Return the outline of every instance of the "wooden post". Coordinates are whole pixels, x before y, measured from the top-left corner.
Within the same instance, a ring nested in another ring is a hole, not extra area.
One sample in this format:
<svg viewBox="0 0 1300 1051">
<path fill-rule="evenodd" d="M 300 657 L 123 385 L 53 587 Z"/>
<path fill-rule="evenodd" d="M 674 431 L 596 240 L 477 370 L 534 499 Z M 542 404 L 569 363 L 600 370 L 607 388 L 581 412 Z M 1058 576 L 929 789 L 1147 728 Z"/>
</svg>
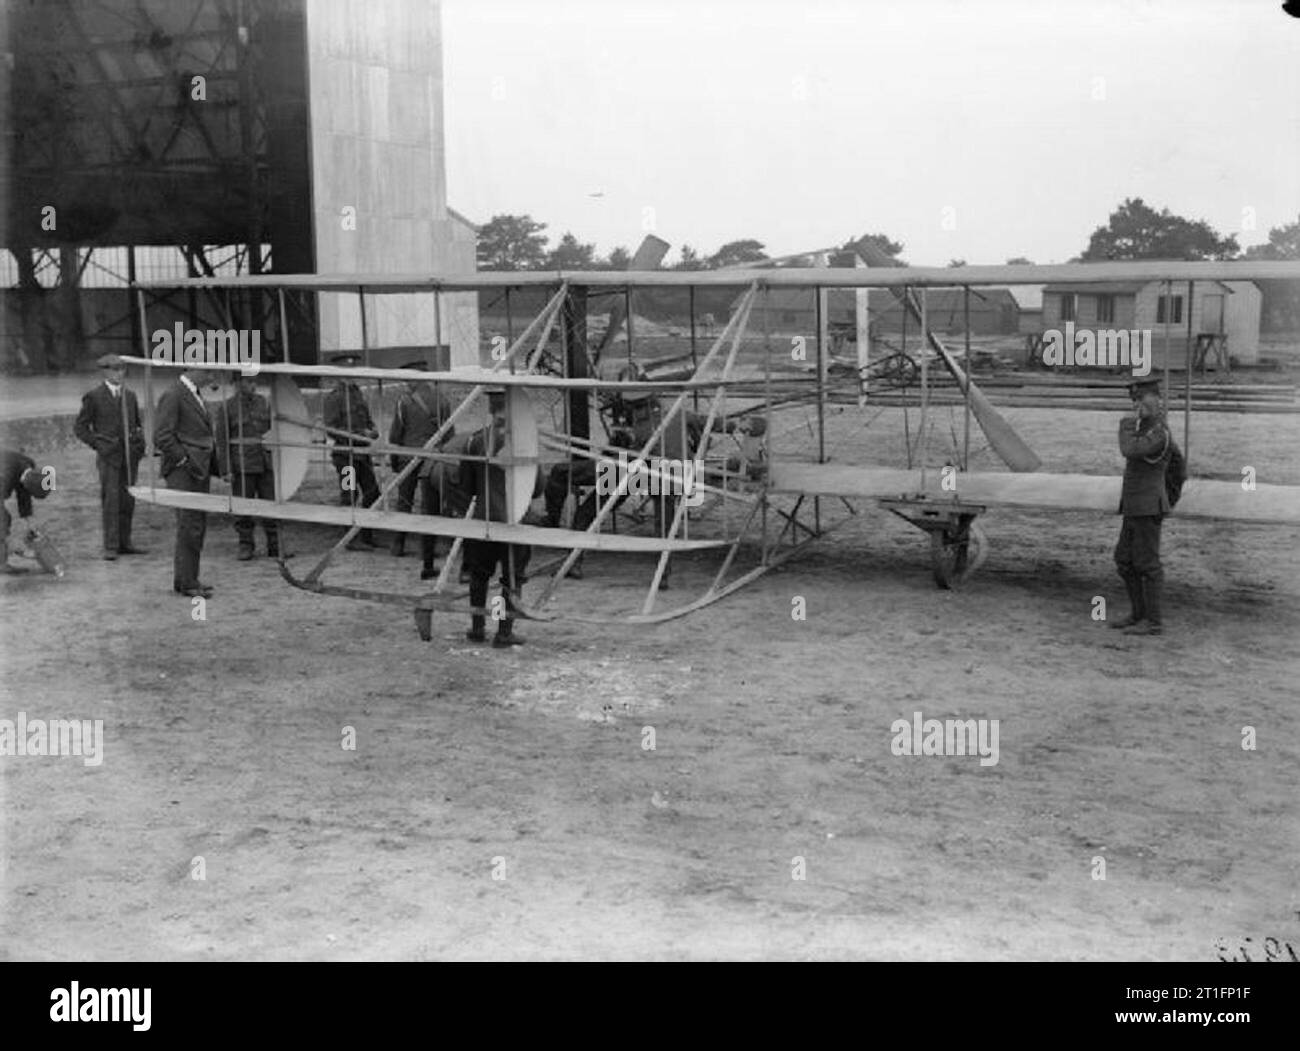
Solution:
<svg viewBox="0 0 1300 1051">
<path fill-rule="evenodd" d="M 918 436 L 921 477 L 921 489 L 925 487 L 928 449 L 928 377 L 926 337 L 929 331 L 928 322 L 926 288 L 922 287 L 920 295 L 921 363 L 920 375 L 921 379 L 920 432 Z M 909 290 L 905 290 L 905 295 L 909 294 Z"/>
<path fill-rule="evenodd" d="M 590 376 L 589 361 L 587 351 L 587 325 L 588 291 L 587 286 L 572 286 L 562 309 L 562 328 L 566 357 L 565 366 L 567 375 L 572 378 L 586 378 Z M 567 405 L 569 432 L 572 436 L 590 440 L 590 422 L 589 393 L 583 389 L 573 389 L 568 392 Z"/>
<path fill-rule="evenodd" d="M 972 367 L 970 343 L 970 286 L 963 286 L 964 302 L 965 353 L 966 357 L 965 364 L 968 381 L 963 388 L 964 410 L 964 429 L 963 462 L 962 471 L 969 472 L 969 465 L 970 424 L 971 418 L 970 391 L 970 384 L 969 379 L 972 372 Z"/>
<path fill-rule="evenodd" d="M 154 402 L 152 395 L 152 368 L 147 362 L 144 369 L 144 388 L 141 399 L 142 426 L 146 428 L 146 438 L 149 444 L 153 444 Z M 143 290 L 136 288 L 136 299 L 142 348 L 141 355 L 146 361 L 150 361 L 145 300 Z M 150 463 L 150 489 L 156 491 L 158 467 L 156 463 Z"/>
<path fill-rule="evenodd" d="M 1163 397 L 1167 399 L 1169 395 L 1170 373 L 1170 345 L 1171 341 L 1170 328 L 1172 317 L 1172 280 L 1165 279 L 1165 309 L 1164 332 L 1164 374 Z"/>
<path fill-rule="evenodd" d="M 361 342 L 363 363 L 367 368 L 371 366 L 370 354 L 367 330 L 367 314 L 364 287 L 358 286 L 360 311 Z"/>
<path fill-rule="evenodd" d="M 1190 461 L 1189 457 L 1190 439 L 1191 391 L 1192 357 L 1193 331 L 1192 301 L 1194 286 L 1194 281 L 1188 280 L 1188 300 L 1187 331 L 1185 351 L 1186 363 L 1186 371 L 1184 387 L 1184 440 L 1183 453 L 1187 466 L 1188 473 L 1190 473 Z"/>
</svg>

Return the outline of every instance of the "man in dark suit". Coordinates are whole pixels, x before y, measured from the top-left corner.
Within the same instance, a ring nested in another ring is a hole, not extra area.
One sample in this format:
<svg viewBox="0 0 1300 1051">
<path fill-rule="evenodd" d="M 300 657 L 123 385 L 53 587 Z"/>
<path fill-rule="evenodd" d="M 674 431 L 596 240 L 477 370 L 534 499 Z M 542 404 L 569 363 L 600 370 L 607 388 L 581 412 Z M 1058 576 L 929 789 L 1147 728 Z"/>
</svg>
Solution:
<svg viewBox="0 0 1300 1051">
<path fill-rule="evenodd" d="M 389 444 L 408 447 L 423 447 L 453 411 L 448 401 L 438 390 L 436 383 L 408 382 L 397 404 L 388 437 Z M 427 460 L 398 485 L 396 508 L 398 512 L 410 513 L 414 507 L 418 486 L 421 511 L 426 514 L 441 514 L 438 488 L 431 476 L 430 466 L 435 462 Z M 436 538 L 427 534 L 421 534 L 422 579 L 430 579 L 436 575 L 434 567 Z M 405 552 L 405 533 L 394 532 L 392 542 L 392 555 L 400 558 Z M 389 463 L 396 474 L 409 463 L 409 457 L 392 454 Z M 439 442 L 438 449 L 445 449 L 447 443 L 456 433 L 452 427 Z M 422 370 L 428 368 L 423 361 L 407 363 L 405 368 Z"/>
<path fill-rule="evenodd" d="M 359 386 L 345 377 L 326 381 L 332 383 L 323 400 L 323 422 L 327 432 L 334 442 L 331 460 L 339 476 L 340 488 L 340 503 L 344 506 L 356 506 L 359 493 L 366 508 L 379 499 L 379 491 L 370 454 L 362 452 L 378 434 L 363 394 Z M 352 550 L 377 546 L 371 529 L 363 529 L 347 546 Z M 352 352 L 332 356 L 331 364 L 354 368 L 361 363 L 360 357 Z"/>
<path fill-rule="evenodd" d="M 272 501 L 276 498 L 271 452 L 263 446 L 262 438 L 272 429 L 270 402 L 256 391 L 256 381 L 251 377 L 240 376 L 236 381 L 236 392 L 217 409 L 215 429 L 217 452 L 221 476 L 230 480 L 233 496 Z M 239 543 L 238 558 L 245 561 L 255 557 L 254 533 L 256 519 L 242 515 L 234 521 Z M 272 518 L 261 518 L 266 537 L 267 556 L 279 558 L 278 522 Z"/>
<path fill-rule="evenodd" d="M 169 488 L 190 492 L 205 493 L 209 491 L 210 479 L 217 464 L 212 419 L 200 391 L 214 382 L 214 376 L 207 370 L 193 368 L 182 371 L 176 383 L 163 394 L 157 407 L 154 444 L 162 459 L 160 469 Z M 211 597 L 213 589 L 199 580 L 199 566 L 206 529 L 206 513 L 178 508 L 173 587 L 176 592 L 189 596 Z"/>
<path fill-rule="evenodd" d="M 7 574 L 24 573 L 25 569 L 8 565 L 8 534 L 13 519 L 3 502 L 16 493 L 18 514 L 21 519 L 29 519 L 33 513 L 33 498 L 43 499 L 49 494 L 43 483 L 43 475 L 33 460 L 16 450 L 0 448 L 0 573 Z"/>
<path fill-rule="evenodd" d="M 117 355 L 107 354 L 97 359 L 104 381 L 83 396 L 81 409 L 74 427 L 75 436 L 96 451 L 96 462 L 101 484 L 103 559 L 115 560 L 119 554 L 133 555 L 145 552 L 133 546 L 131 538 L 132 521 L 135 502 L 127 487 L 135 482 L 139 462 L 144 453 L 145 443 L 136 395 L 124 385 L 125 369 Z"/>
<path fill-rule="evenodd" d="M 1121 533 L 1114 554 L 1119 574 L 1125 583 L 1131 605 L 1130 615 L 1111 626 L 1131 635 L 1158 636 L 1162 634 L 1162 603 L 1163 571 L 1160 559 L 1160 546 L 1163 517 L 1171 510 L 1165 484 L 1165 472 L 1170 456 L 1171 439 L 1165 419 L 1159 381 L 1141 380 L 1131 384 L 1129 389 L 1135 412 L 1121 421 L 1119 428 L 1119 446 L 1125 462 L 1119 513 L 1123 515 Z"/>
<path fill-rule="evenodd" d="M 492 646 L 506 648 L 523 644 L 525 640 L 513 632 L 514 599 L 526 581 L 526 569 L 531 557 L 531 546 L 466 538 L 463 547 L 464 564 L 470 582 L 471 627 L 467 634 L 469 641 L 486 642 L 484 610 L 487 604 L 487 593 L 492 575 L 500 567 L 500 580 L 505 616 L 499 619 Z M 465 458 L 459 468 L 459 484 L 466 498 L 476 500 L 474 518 L 486 521 L 507 522 L 507 473 L 500 465 L 487 463 L 484 458 L 499 456 L 505 451 L 507 434 L 506 395 L 504 390 L 494 389 L 488 392 L 491 420 L 486 427 L 472 435 L 465 444 Z M 542 473 L 538 467 L 533 496 L 542 493 Z"/>
</svg>

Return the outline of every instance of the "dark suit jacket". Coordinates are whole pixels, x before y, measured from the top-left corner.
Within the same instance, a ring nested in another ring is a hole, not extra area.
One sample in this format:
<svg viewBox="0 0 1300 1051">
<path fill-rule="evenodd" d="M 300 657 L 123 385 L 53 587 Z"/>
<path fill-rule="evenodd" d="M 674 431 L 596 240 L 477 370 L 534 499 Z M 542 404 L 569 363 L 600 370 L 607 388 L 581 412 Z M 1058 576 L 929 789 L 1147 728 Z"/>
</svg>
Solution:
<svg viewBox="0 0 1300 1051">
<path fill-rule="evenodd" d="M 120 389 L 126 406 L 127 428 L 124 432 L 122 402 L 115 398 L 105 383 L 101 383 L 83 396 L 81 409 L 74 426 L 74 432 L 79 439 L 94 449 L 103 460 L 121 466 L 130 460 L 133 474 L 135 466 L 144 454 L 145 444 L 136 394 L 124 386 Z"/>
<path fill-rule="evenodd" d="M 0 489 L 2 493 L 0 501 L 7 500 L 10 495 L 16 494 L 19 514 L 21 518 L 31 517 L 33 509 L 33 497 L 21 483 L 21 477 L 28 469 L 35 468 L 36 464 L 30 457 L 11 449 L 0 449 Z M 7 529 L 9 518 L 5 517 L 5 525 Z"/>
<path fill-rule="evenodd" d="M 217 410 L 214 425 L 219 473 L 223 476 L 233 473 L 244 474 L 259 474 L 271 469 L 270 451 L 263 446 L 261 438 L 271 430 L 272 421 L 270 405 L 267 399 L 256 393 L 249 395 L 240 392 L 227 399 Z"/>
<path fill-rule="evenodd" d="M 505 469 L 497 465 L 471 460 L 462 460 L 459 466 L 458 484 L 468 508 L 469 499 L 478 498 L 474 513 L 475 519 L 507 522 L 507 502 L 506 498 L 507 474 Z M 471 457 L 496 456 L 504 455 L 504 434 L 495 432 L 493 426 L 489 425 L 469 436 L 464 448 L 465 455 Z M 544 487 L 544 478 L 540 464 L 536 470 L 533 497 L 541 495 Z"/>
<path fill-rule="evenodd" d="M 197 397 L 178 381 L 164 393 L 157 407 L 154 437 L 154 445 L 162 457 L 161 470 L 165 478 L 187 457 L 186 470 L 200 481 L 208 478 L 216 466 L 215 443 L 210 416 Z"/>
<path fill-rule="evenodd" d="M 397 404 L 388 439 L 390 444 L 411 447 L 422 447 L 436 432 L 453 411 L 449 401 L 430 384 L 403 393 Z M 395 471 L 400 470 L 409 458 L 393 454 L 390 458 L 391 465 Z M 443 437 L 439 444 L 443 449 L 455 434 L 454 426 Z"/>
<path fill-rule="evenodd" d="M 1165 486 L 1165 472 L 1169 457 L 1170 436 L 1164 419 L 1160 417 L 1146 418 L 1138 425 L 1130 415 L 1121 421 L 1119 429 L 1119 444 L 1121 453 L 1126 459 L 1119 512 L 1126 516 L 1154 516 L 1166 514 L 1171 510 Z"/>
</svg>

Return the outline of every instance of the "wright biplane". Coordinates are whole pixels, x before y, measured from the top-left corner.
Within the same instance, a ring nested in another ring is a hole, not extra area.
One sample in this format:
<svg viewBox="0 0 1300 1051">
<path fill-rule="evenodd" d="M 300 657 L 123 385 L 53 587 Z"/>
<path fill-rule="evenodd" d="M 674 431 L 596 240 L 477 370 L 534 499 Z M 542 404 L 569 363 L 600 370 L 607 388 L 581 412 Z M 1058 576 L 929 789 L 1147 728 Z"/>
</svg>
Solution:
<svg viewBox="0 0 1300 1051">
<path fill-rule="evenodd" d="M 275 457 L 277 489 L 275 502 L 175 491 L 148 480 L 131 489 L 136 498 L 156 505 L 343 527 L 344 535 L 301 575 L 281 559 L 280 572 L 291 585 L 316 593 L 409 606 L 425 626 L 432 611 L 469 611 L 453 580 L 451 556 L 427 593 L 403 593 L 328 582 L 324 575 L 347 542 L 362 528 L 524 544 L 558 553 L 538 596 L 518 606 L 522 617 L 608 622 L 609 616 L 560 599 L 559 590 L 584 551 L 649 558 L 645 596 L 622 616 L 634 623 L 656 623 L 701 609 L 744 587 L 861 512 L 855 501 L 873 501 L 928 533 L 936 582 L 959 588 L 979 566 L 988 545 L 977 519 L 990 507 L 1112 512 L 1118 505 L 1119 477 L 1050 473 L 971 377 L 969 346 L 948 347 L 928 322 L 927 291 L 1055 282 L 1164 281 L 1300 279 L 1298 262 L 1141 262 L 940 268 L 763 265 L 718 271 L 659 271 L 665 243 L 649 238 L 628 271 L 482 272 L 460 275 L 277 275 L 194 278 L 136 285 L 142 333 L 149 333 L 149 309 L 179 292 L 207 297 L 227 319 L 232 296 L 259 297 L 275 322 L 262 340 L 275 425 L 265 441 Z M 323 457 L 327 436 L 308 410 L 303 388 L 333 376 L 366 384 L 433 383 L 456 407 L 422 449 L 371 443 L 368 453 L 409 457 L 370 507 L 306 500 L 299 491 L 313 459 Z M 377 367 L 364 319 L 367 303 L 384 296 L 443 296 L 452 292 L 533 304 L 527 324 L 480 350 L 479 361 L 427 370 Z M 407 474 L 430 462 L 463 463 L 464 454 L 443 448 L 452 429 L 483 418 L 487 391 L 506 392 L 505 447 L 483 459 L 506 474 L 506 506 L 495 514 L 431 515 L 393 511 L 391 497 Z M 835 358 L 826 307 L 832 289 L 864 299 L 866 289 L 886 289 L 904 306 L 922 346 L 907 362 L 874 360 L 861 324 L 854 361 Z M 289 304 L 314 294 L 357 296 L 362 320 L 358 367 L 291 363 Z M 1267 523 L 1300 524 L 1300 487 L 1261 483 L 1248 493 L 1237 482 L 1191 477 L 1177 509 L 1178 516 Z M 587 462 L 608 464 L 620 451 L 636 467 L 602 489 L 574 493 L 574 501 L 595 501 L 582 529 L 537 523 L 530 511 L 539 470 Z M 914 444 L 909 432 L 905 465 L 883 466 L 875 455 L 846 459 L 836 442 L 860 432 L 861 422 L 902 385 L 913 392 L 920 419 Z M 630 496 L 647 477 L 666 485 L 675 480 L 655 455 L 676 430 L 675 444 L 703 466 L 694 483 L 703 500 L 671 502 L 650 531 Z M 636 308 L 637 296 L 687 296 L 690 329 L 659 333 L 669 354 L 644 354 L 652 340 Z M 671 558 L 708 562 L 707 585 L 666 609 L 661 591 Z M 952 427 L 952 448 L 936 448 L 932 440 L 938 380 L 963 409 L 963 437 Z M 789 290 L 802 290 L 812 303 L 810 332 L 791 335 L 767 300 Z M 143 373 L 146 416 L 156 401 L 156 372 L 183 367 L 177 360 L 155 360 L 146 335 L 141 355 L 123 360 Z M 632 442 L 615 442 L 619 410 L 648 399 L 657 409 Z M 971 420 L 1004 469 L 972 465 Z M 722 330 L 701 341 L 695 316 L 730 314 Z M 1183 373 L 1184 448 L 1190 443 L 1191 367 Z M 1165 381 L 1170 396 L 1170 357 L 1175 334 L 1166 331 Z M 240 364 L 207 365 L 234 375 Z"/>
</svg>

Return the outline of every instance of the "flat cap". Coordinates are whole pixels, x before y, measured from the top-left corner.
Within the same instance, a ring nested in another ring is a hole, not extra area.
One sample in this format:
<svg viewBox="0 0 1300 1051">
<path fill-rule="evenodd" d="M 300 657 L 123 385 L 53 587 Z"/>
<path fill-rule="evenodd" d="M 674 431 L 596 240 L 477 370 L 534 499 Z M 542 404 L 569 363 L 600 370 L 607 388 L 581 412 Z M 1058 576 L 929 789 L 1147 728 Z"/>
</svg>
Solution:
<svg viewBox="0 0 1300 1051">
<path fill-rule="evenodd" d="M 1136 398 L 1148 393 L 1161 394 L 1161 381 L 1157 378 L 1146 377 L 1135 379 L 1127 385 L 1130 397 Z"/>
<path fill-rule="evenodd" d="M 110 369 L 124 367 L 120 356 L 114 353 L 106 353 L 96 359 L 98 367 L 102 369 Z"/>
</svg>

